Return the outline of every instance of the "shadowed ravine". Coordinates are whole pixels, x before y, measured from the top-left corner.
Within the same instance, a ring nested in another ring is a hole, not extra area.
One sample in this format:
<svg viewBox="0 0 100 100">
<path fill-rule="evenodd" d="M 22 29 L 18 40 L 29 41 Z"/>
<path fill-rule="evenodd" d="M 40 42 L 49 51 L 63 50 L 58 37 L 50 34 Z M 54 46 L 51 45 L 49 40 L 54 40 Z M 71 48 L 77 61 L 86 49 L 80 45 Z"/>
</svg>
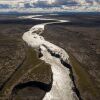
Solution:
<svg viewBox="0 0 100 100">
<path fill-rule="evenodd" d="M 52 72 L 53 74 L 53 79 L 52 86 L 50 90 L 51 91 L 46 92 L 46 94 L 43 99 L 44 100 L 77 100 L 81 99 L 79 92 L 76 87 L 74 80 L 73 72 L 72 71 L 71 67 L 69 63 L 69 56 L 65 50 L 45 40 L 44 37 L 41 36 L 41 33 L 42 35 L 45 28 L 45 25 L 50 24 L 59 23 L 70 22 L 65 20 L 59 20 L 51 19 L 50 20 L 53 20 L 53 22 L 45 23 L 36 25 L 33 27 L 28 31 L 23 34 L 23 40 L 30 46 L 34 48 L 39 50 L 40 54 L 41 54 L 40 59 L 45 61 L 47 63 L 51 65 Z M 33 19 L 44 20 L 49 20 L 49 19 L 31 18 Z"/>
</svg>

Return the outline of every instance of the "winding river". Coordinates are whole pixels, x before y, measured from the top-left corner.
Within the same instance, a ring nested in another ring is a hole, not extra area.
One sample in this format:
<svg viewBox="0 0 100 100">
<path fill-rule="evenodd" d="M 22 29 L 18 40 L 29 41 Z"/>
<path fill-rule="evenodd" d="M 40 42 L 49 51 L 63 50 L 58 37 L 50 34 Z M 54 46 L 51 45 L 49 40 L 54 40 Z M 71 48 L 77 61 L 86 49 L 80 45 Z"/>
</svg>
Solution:
<svg viewBox="0 0 100 100">
<path fill-rule="evenodd" d="M 51 65 L 51 67 L 53 74 L 53 81 L 51 90 L 48 92 L 46 94 L 43 99 L 44 100 L 77 100 L 79 99 L 77 95 L 73 89 L 75 87 L 72 80 L 70 76 L 70 72 L 71 73 L 69 68 L 65 67 L 63 63 L 62 65 L 62 61 L 68 63 L 69 61 L 69 57 L 66 51 L 63 49 L 59 47 L 54 44 L 53 44 L 46 40 L 45 39 L 42 35 L 44 31 L 45 27 L 45 25 L 50 24 L 59 23 L 70 22 L 66 20 L 49 19 L 41 18 L 38 17 L 40 16 L 29 16 L 31 17 L 27 17 L 25 18 L 30 18 L 36 20 L 50 20 L 53 22 L 44 23 L 33 26 L 30 30 L 24 33 L 22 38 L 23 38 L 24 41 L 30 46 L 37 49 L 38 48 L 39 48 L 41 53 L 42 53 L 43 56 L 39 58 L 47 63 Z"/>
</svg>

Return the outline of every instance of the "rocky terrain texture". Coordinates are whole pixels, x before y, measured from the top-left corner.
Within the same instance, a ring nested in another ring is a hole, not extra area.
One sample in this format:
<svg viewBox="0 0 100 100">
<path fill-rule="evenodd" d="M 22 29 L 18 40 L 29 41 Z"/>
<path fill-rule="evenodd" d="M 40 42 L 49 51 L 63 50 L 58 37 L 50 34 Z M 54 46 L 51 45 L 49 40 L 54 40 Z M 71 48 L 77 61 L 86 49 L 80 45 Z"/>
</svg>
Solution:
<svg viewBox="0 0 100 100">
<path fill-rule="evenodd" d="M 6 17 L 5 18 L 1 17 L 3 20 L 0 20 L 1 24 L 0 22 L 0 100 L 28 100 L 26 99 L 35 100 L 41 100 L 44 96 L 46 92 L 50 90 L 52 81 L 52 72 L 50 66 L 43 61 L 38 59 L 39 55 L 37 54 L 35 50 L 34 50 L 30 47 L 26 45 L 26 43 L 22 40 L 22 36 L 24 32 L 31 28 L 34 24 L 39 23 L 37 22 L 32 23 L 32 21 L 20 20 L 19 21 L 8 17 L 7 16 L 8 20 L 4 20 Z"/>
<path fill-rule="evenodd" d="M 71 14 L 73 15 L 63 16 L 58 16 L 58 19 L 62 18 L 64 19 L 68 19 L 72 22 L 70 22 L 62 24 L 58 24 L 48 25 L 46 26 L 45 31 L 43 35 L 45 38 L 47 40 L 63 48 L 69 53 L 70 59 L 70 64 L 72 65 L 72 69 L 74 73 L 75 82 L 79 91 L 80 91 L 81 98 L 84 100 L 98 100 L 100 97 L 100 72 L 99 74 L 100 68 L 100 18 L 99 20 L 100 15 L 85 15 Z M 51 17 L 54 18 L 54 16 Z"/>
</svg>

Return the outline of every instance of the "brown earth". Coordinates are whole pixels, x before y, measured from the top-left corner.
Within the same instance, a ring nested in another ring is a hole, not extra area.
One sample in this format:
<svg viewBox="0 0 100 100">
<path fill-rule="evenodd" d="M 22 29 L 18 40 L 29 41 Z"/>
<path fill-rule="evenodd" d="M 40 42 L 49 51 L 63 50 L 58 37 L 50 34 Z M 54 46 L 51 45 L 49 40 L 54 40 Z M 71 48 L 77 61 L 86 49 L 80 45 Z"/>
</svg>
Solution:
<svg viewBox="0 0 100 100">
<path fill-rule="evenodd" d="M 80 93 L 82 99 L 85 100 L 99 100 L 100 96 L 100 19 L 100 15 L 80 15 L 81 14 L 77 15 L 59 16 L 56 18 L 63 19 L 61 18 L 72 21 L 67 23 L 61 24 L 59 24 L 47 25 L 45 29 L 44 34 L 42 34 L 45 38 L 47 40 L 65 49 L 68 53 L 70 57 L 70 63 L 72 66 L 73 71 L 76 85 Z M 50 16 L 53 18 L 54 18 L 54 16 Z"/>
<path fill-rule="evenodd" d="M 23 20 L 19 20 L 14 16 L 2 16 L 0 20 L 0 100 L 6 100 L 4 99 L 15 100 L 25 100 L 29 99 L 31 100 L 35 99 L 40 100 L 44 97 L 45 93 L 50 90 L 52 82 L 52 74 L 50 66 L 37 58 L 39 56 L 32 48 L 27 46 L 22 39 L 22 37 L 23 33 L 30 29 L 33 25 L 40 23 L 44 22 L 43 21 Z M 74 76 L 74 80 L 77 87 L 83 100 L 99 100 L 100 96 L 100 72 L 99 74 L 100 68 L 100 19 L 100 15 L 95 15 L 75 14 L 70 14 L 72 15 L 56 16 L 45 16 L 50 18 L 67 19 L 71 21 L 71 22 L 60 24 L 47 25 L 45 29 L 44 34 L 42 34 L 45 38 L 47 40 L 65 49 L 68 53 L 70 57 L 70 64 L 71 64 Z"/>
<path fill-rule="evenodd" d="M 32 99 L 40 100 L 44 97 L 45 93 L 50 90 L 52 82 L 52 74 L 50 66 L 42 61 L 38 59 L 38 55 L 35 50 L 28 46 L 26 44 L 22 39 L 22 37 L 23 33 L 30 29 L 33 25 L 39 22 L 39 21 L 32 22 L 32 20 L 28 22 L 26 21 L 28 20 L 19 20 L 13 19 L 13 22 L 12 19 L 8 20 L 5 18 L 3 18 L 2 17 L 3 21 L 1 19 L 0 22 L 1 22 L 0 25 L 0 100 L 29 100 L 27 99 L 34 100 Z M 2 22 L 4 21 L 4 23 Z"/>
</svg>

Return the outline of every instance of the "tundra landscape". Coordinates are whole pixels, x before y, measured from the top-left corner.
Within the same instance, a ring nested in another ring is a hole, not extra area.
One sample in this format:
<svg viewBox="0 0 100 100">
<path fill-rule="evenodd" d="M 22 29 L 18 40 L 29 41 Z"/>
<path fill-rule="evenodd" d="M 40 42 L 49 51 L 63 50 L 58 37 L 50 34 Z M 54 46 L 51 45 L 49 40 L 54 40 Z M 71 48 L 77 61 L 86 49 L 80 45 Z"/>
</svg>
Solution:
<svg viewBox="0 0 100 100">
<path fill-rule="evenodd" d="M 27 15 L 0 15 L 0 100 L 99 100 L 100 96 L 100 72 L 99 74 L 100 68 L 100 13 L 67 13 L 65 14 L 51 14 L 33 15 L 35 14 Z"/>
</svg>

